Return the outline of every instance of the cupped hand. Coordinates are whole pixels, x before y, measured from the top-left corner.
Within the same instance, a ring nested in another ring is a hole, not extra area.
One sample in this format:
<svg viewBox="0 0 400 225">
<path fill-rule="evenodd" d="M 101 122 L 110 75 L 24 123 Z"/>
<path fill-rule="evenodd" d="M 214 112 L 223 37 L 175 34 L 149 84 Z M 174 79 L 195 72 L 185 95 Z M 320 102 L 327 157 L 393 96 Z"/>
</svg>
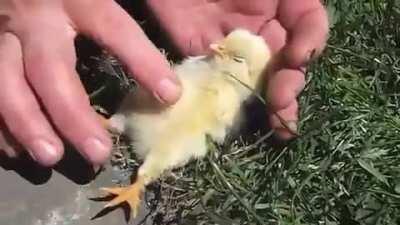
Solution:
<svg viewBox="0 0 400 225">
<path fill-rule="evenodd" d="M 303 90 L 305 83 L 305 67 L 312 59 L 320 54 L 325 47 L 329 26 L 326 12 L 319 0 L 302 0 L 298 1 L 288 0 L 178 0 L 147 0 L 148 5 L 167 32 L 174 43 L 184 55 L 191 55 L 204 54 L 207 50 L 210 43 L 222 38 L 232 30 L 239 27 L 248 29 L 263 36 L 270 47 L 274 57 L 266 77 L 266 93 L 269 106 L 269 119 L 271 127 L 276 129 L 278 135 L 285 140 L 293 137 L 293 133 L 286 128 L 297 131 L 298 107 L 297 95 Z M 282 124 L 281 119 L 285 120 L 286 125 Z"/>
<path fill-rule="evenodd" d="M 136 80 L 153 93 L 158 99 L 166 104 L 175 102 L 180 96 L 180 87 L 165 58 L 147 38 L 138 25 L 113 0 L 1 0 L 0 6 L 0 149 L 10 156 L 14 156 L 23 149 L 27 150 L 33 158 L 43 165 L 48 166 L 55 164 L 63 155 L 63 138 L 71 143 L 92 163 L 99 164 L 105 161 L 111 150 L 111 140 L 105 129 L 101 126 L 96 114 L 91 106 L 87 95 L 74 68 L 76 60 L 74 45 L 74 39 L 78 32 L 92 38 L 117 56 L 135 76 Z"/>
</svg>

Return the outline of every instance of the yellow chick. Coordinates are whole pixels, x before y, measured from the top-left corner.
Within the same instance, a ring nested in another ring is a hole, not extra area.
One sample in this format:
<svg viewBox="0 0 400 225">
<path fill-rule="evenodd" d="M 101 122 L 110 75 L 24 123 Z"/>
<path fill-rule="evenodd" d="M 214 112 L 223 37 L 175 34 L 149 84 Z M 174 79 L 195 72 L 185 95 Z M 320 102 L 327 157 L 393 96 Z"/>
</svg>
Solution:
<svg viewBox="0 0 400 225">
<path fill-rule="evenodd" d="M 140 201 L 141 195 L 147 185 L 159 177 L 166 171 L 184 165 L 191 159 L 204 157 L 207 152 L 206 138 L 207 134 L 215 141 L 220 143 L 224 141 L 226 135 L 239 123 L 242 103 L 252 95 L 254 90 L 259 91 L 263 73 L 270 58 L 270 51 L 263 38 L 243 29 L 238 29 L 233 31 L 222 40 L 209 46 L 213 50 L 211 55 L 186 58 L 181 64 L 174 65 L 174 70 L 181 81 L 183 88 L 183 92 L 179 101 L 172 106 L 168 107 L 161 106 L 151 95 L 140 87 L 125 98 L 121 108 L 109 121 L 108 126 L 121 132 L 126 132 L 131 139 L 136 153 L 145 160 L 139 168 L 136 181 L 128 187 L 101 188 L 107 192 L 117 196 L 104 207 L 114 206 L 126 201 L 132 209 L 135 218 Z"/>
</svg>

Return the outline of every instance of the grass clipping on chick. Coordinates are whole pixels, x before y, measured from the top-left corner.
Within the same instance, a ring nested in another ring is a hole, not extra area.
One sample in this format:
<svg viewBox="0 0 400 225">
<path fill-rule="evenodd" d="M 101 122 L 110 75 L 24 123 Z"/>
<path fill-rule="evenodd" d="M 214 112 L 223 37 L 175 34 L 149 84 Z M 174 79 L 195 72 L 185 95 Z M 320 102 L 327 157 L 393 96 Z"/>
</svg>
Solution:
<svg viewBox="0 0 400 225">
<path fill-rule="evenodd" d="M 238 125 L 241 119 L 243 103 L 256 92 L 260 91 L 264 72 L 271 56 L 270 51 L 263 38 L 244 29 L 237 29 L 228 34 L 224 39 L 210 45 L 212 53 L 208 55 L 188 58 L 173 67 L 183 86 L 183 92 L 179 101 L 174 105 L 167 107 L 160 105 L 153 96 L 140 87 L 126 97 L 120 109 L 108 122 L 108 128 L 125 133 L 130 137 L 136 153 L 145 160 L 139 168 L 136 181 L 128 187 L 101 188 L 105 191 L 116 196 L 104 207 L 112 207 L 124 202 L 128 203 L 135 217 L 137 213 L 141 195 L 147 185 L 158 178 L 166 171 L 184 165 L 191 159 L 204 157 L 207 153 L 206 136 L 210 136 L 214 142 L 222 143 L 228 133 Z"/>
</svg>

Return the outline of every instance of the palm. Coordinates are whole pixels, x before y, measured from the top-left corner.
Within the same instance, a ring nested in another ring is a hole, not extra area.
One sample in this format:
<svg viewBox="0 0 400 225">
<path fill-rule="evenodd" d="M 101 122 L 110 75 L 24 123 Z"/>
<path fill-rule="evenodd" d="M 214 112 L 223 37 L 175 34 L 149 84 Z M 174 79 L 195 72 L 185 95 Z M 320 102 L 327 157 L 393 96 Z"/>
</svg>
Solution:
<svg viewBox="0 0 400 225">
<path fill-rule="evenodd" d="M 266 21 L 270 20 L 275 16 L 277 7 L 277 1 L 268 1 L 263 8 L 255 7 L 265 1 L 263 0 L 253 0 L 253 4 L 239 0 L 232 1 L 226 0 L 212 2 L 208 2 L 200 0 L 178 0 L 173 2 L 163 1 L 149 0 L 149 4 L 178 48 L 185 54 L 201 54 L 207 49 L 208 44 L 222 37 L 236 27 L 240 27 L 248 29 L 254 32 L 258 32 Z"/>
<path fill-rule="evenodd" d="M 291 0 L 215 0 L 211 1 L 199 0 L 148 0 L 148 5 L 167 32 L 173 42 L 184 55 L 193 55 L 202 54 L 206 52 L 210 43 L 222 38 L 226 34 L 238 27 L 245 28 L 264 37 L 274 54 L 284 55 L 271 67 L 274 68 L 268 76 L 267 96 L 271 104 L 271 108 L 283 118 L 296 124 L 298 108 L 296 97 L 304 86 L 304 80 L 303 67 L 314 54 L 323 50 L 328 30 L 327 16 L 319 0 L 312 0 L 296 1 L 297 5 Z M 281 137 L 289 137 L 276 116 L 271 113 L 270 120 L 273 128 L 281 129 Z"/>
</svg>

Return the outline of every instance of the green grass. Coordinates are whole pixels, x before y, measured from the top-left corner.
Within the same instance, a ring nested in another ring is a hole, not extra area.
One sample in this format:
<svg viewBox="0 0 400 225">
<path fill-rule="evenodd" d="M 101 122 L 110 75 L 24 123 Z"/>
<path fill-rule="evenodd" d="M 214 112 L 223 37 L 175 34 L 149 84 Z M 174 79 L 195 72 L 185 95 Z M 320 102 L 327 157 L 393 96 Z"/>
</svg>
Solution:
<svg viewBox="0 0 400 225">
<path fill-rule="evenodd" d="M 174 177 L 164 177 L 159 184 L 153 186 L 152 190 L 162 191 L 154 205 L 157 224 L 218 224 L 222 225 L 269 224 L 320 224 L 335 225 L 400 224 L 400 4 L 394 0 L 347 1 L 331 0 L 326 3 L 331 16 L 331 33 L 328 46 L 321 59 L 312 64 L 307 75 L 308 82 L 305 90 L 299 98 L 302 106 L 300 128 L 301 137 L 279 148 L 270 144 L 270 133 L 260 133 L 250 138 L 244 138 L 223 146 L 215 146 L 210 143 L 211 153 L 203 160 L 196 161 L 181 169 L 176 171 Z M 263 136 L 262 140 L 257 142 Z"/>
</svg>

